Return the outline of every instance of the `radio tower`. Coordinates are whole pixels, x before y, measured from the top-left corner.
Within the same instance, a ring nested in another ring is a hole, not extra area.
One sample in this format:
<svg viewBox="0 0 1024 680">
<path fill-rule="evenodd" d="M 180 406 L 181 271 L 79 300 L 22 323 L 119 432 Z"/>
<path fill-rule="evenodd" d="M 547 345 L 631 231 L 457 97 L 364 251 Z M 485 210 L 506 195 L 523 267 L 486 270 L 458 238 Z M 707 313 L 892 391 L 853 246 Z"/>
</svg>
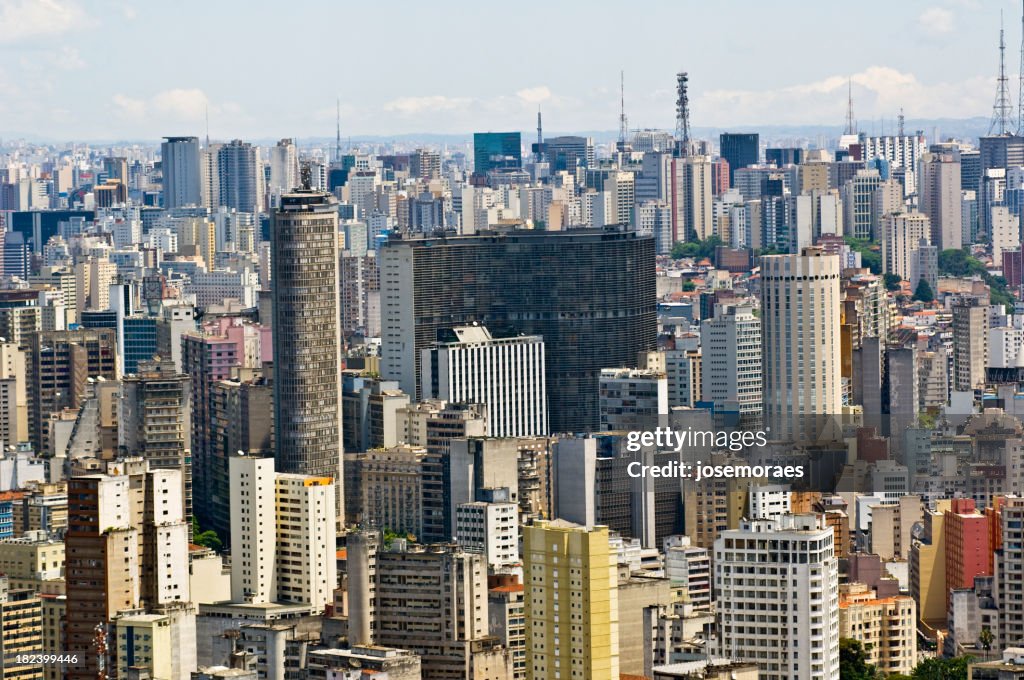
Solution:
<svg viewBox="0 0 1024 680">
<path fill-rule="evenodd" d="M 537 142 L 535 156 L 535 162 L 540 163 L 542 160 L 542 148 L 543 143 L 541 111 L 538 108 L 537 119 Z"/>
<path fill-rule="evenodd" d="M 688 94 L 688 72 L 679 72 L 677 76 L 676 126 L 675 134 L 677 146 L 677 155 L 684 158 L 690 156 L 690 128 Z"/>
<path fill-rule="evenodd" d="M 340 97 L 337 101 L 336 120 L 336 142 L 334 163 L 340 167 L 341 163 L 341 145 L 340 122 Z"/>
<path fill-rule="evenodd" d="M 845 135 L 856 135 L 856 129 L 853 111 L 852 90 L 852 77 L 848 81 L 848 104 L 846 116 L 846 122 Z"/>
<path fill-rule="evenodd" d="M 901 106 L 900 112 L 898 116 L 898 136 L 902 138 L 905 134 L 905 119 L 903 109 Z"/>
<path fill-rule="evenodd" d="M 1020 57 L 1019 78 L 1018 123 L 1017 128 L 1017 136 L 1024 136 L 1024 0 L 1022 0 L 1022 31 Z"/>
<path fill-rule="evenodd" d="M 97 656 L 97 680 L 106 680 L 108 676 L 106 666 L 108 650 L 107 643 L 107 635 L 105 626 L 101 621 L 94 629 L 94 641 L 93 641 Z"/>
<path fill-rule="evenodd" d="M 624 152 L 627 148 L 628 120 L 625 112 L 624 99 L 624 71 L 620 71 L 620 105 L 619 138 L 617 148 L 619 152 Z"/>
<path fill-rule="evenodd" d="M 1009 122 L 1012 115 L 1012 109 L 1009 98 L 1006 73 L 1005 72 L 1005 47 L 1004 30 L 1002 24 L 1002 13 L 1001 16 L 999 50 L 999 72 L 997 80 L 997 91 L 988 135 L 1003 135 L 1007 134 Z"/>
</svg>

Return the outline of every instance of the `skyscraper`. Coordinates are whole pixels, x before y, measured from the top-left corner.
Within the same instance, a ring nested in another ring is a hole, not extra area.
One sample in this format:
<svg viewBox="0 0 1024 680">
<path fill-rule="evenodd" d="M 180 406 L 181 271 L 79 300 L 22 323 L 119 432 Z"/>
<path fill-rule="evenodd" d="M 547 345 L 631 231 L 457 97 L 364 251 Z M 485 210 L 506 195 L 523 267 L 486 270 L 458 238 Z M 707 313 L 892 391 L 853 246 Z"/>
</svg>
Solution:
<svg viewBox="0 0 1024 680">
<path fill-rule="evenodd" d="M 760 421 L 762 408 L 761 333 L 761 321 L 748 306 L 724 305 L 714 317 L 705 320 L 702 325 L 703 352 L 702 369 L 702 399 L 714 403 L 715 410 L 735 411 L 746 426 L 753 426 Z"/>
<path fill-rule="evenodd" d="M 234 209 L 240 212 L 258 213 L 263 211 L 264 193 L 264 176 L 258 148 L 240 140 L 235 140 L 222 146 L 218 150 L 217 170 L 219 174 L 219 187 L 220 199 L 218 205 Z"/>
<path fill-rule="evenodd" d="M 275 453 L 278 471 L 332 477 L 337 483 L 338 520 L 342 521 L 343 494 L 341 469 L 342 445 L 342 421 L 341 350 L 339 280 L 338 214 L 335 199 L 329 195 L 310 191 L 296 191 L 282 196 L 280 209 L 274 213 L 272 231 L 274 370 Z"/>
<path fill-rule="evenodd" d="M 598 378 L 602 367 L 635 367 L 638 351 L 655 349 L 656 335 L 654 240 L 629 231 L 581 230 L 558 232 L 522 231 L 450 238 L 391 239 L 381 248 L 382 352 L 381 371 L 387 379 L 398 380 L 403 391 L 419 400 L 420 352 L 436 341 L 438 329 L 480 322 L 496 333 L 506 329 L 544 338 L 550 427 L 552 432 L 582 431 L 598 427 Z"/>
<path fill-rule="evenodd" d="M 589 680 L 616 680 L 619 676 L 618 640 L 619 636 L 618 583 L 616 558 L 609 545 L 608 527 L 596 526 L 591 529 L 561 520 L 539 522 L 524 528 L 523 547 L 528 677 L 538 680 L 555 680 L 559 678 L 585 678 Z"/>
<path fill-rule="evenodd" d="M 762 322 L 763 332 L 762 353 L 764 369 L 764 422 L 771 427 L 773 435 L 783 439 L 805 435 L 814 436 L 823 422 L 813 417 L 839 414 L 842 405 L 840 359 L 840 265 L 838 256 L 828 254 L 820 247 L 807 247 L 798 255 L 775 255 L 762 257 Z"/>
<path fill-rule="evenodd" d="M 834 532 L 822 515 L 784 515 L 776 520 L 743 520 L 738 529 L 724 531 L 714 544 L 715 591 L 718 596 L 717 614 L 720 625 L 720 654 L 726 658 L 757 663 L 764 680 L 839 680 L 839 617 L 838 560 L 834 553 Z M 766 610 L 774 613 L 765 617 Z"/>
<path fill-rule="evenodd" d="M 166 137 L 161 145 L 161 161 L 163 177 L 163 196 L 165 209 L 201 204 L 199 142 L 197 137 Z"/>
<path fill-rule="evenodd" d="M 757 164 L 759 160 L 759 133 L 721 133 L 720 138 L 720 155 L 728 162 L 730 186 L 734 186 L 735 170 Z"/>
<path fill-rule="evenodd" d="M 921 171 L 919 186 L 919 202 L 921 211 L 930 219 L 931 230 L 930 241 L 942 250 L 962 248 L 961 170 L 959 158 L 949 154 L 939 154 L 927 153 L 922 156 L 920 165 Z"/>
<path fill-rule="evenodd" d="M 484 176 L 493 169 L 513 169 L 522 167 L 522 148 L 520 132 L 488 132 L 484 133 L 474 133 L 474 174 Z"/>
</svg>

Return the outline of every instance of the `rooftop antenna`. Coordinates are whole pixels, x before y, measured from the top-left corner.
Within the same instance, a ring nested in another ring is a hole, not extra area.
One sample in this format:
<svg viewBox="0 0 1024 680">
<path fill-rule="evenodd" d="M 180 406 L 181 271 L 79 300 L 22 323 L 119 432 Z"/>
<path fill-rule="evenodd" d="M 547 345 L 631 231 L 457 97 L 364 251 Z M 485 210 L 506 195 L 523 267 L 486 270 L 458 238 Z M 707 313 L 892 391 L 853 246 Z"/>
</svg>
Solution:
<svg viewBox="0 0 1024 680">
<path fill-rule="evenodd" d="M 209 121 L 208 108 L 208 104 L 205 104 L 205 113 L 206 135 L 206 146 L 208 149 L 210 145 L 209 130 Z"/>
<path fill-rule="evenodd" d="M 540 163 L 542 159 L 542 146 L 543 142 L 542 127 L 542 121 L 540 108 L 538 106 L 537 119 L 537 143 L 535 155 L 535 162 Z"/>
<path fill-rule="evenodd" d="M 905 134 L 905 118 L 902 106 L 900 110 L 897 121 L 898 121 L 898 136 L 902 138 Z"/>
<path fill-rule="evenodd" d="M 675 135 L 677 142 L 677 155 L 681 157 L 688 157 L 690 153 L 690 127 L 688 93 L 688 72 L 678 72 L 677 77 L 676 126 Z"/>
<path fill-rule="evenodd" d="M 337 99 L 336 120 L 336 142 L 334 162 L 340 165 L 342 153 L 341 152 L 340 116 L 340 98 Z"/>
<path fill-rule="evenodd" d="M 1008 94 L 1007 79 L 1005 72 L 1005 42 L 1001 11 L 999 50 L 999 71 L 997 81 L 997 89 L 989 131 L 989 135 L 1006 135 L 1012 112 Z"/>
<path fill-rule="evenodd" d="M 852 88 L 852 77 L 848 81 L 848 103 L 846 117 L 846 122 L 845 135 L 856 135 L 856 129 L 853 111 Z"/>
<path fill-rule="evenodd" d="M 618 145 L 619 152 L 626 150 L 628 123 L 627 117 L 625 112 L 624 99 L 624 71 L 620 71 L 620 125 Z"/>
<path fill-rule="evenodd" d="M 1017 128 L 1017 136 L 1024 135 L 1024 0 L 1022 0 L 1022 32 L 1020 56 L 1019 79 L 1018 123 Z"/>
</svg>

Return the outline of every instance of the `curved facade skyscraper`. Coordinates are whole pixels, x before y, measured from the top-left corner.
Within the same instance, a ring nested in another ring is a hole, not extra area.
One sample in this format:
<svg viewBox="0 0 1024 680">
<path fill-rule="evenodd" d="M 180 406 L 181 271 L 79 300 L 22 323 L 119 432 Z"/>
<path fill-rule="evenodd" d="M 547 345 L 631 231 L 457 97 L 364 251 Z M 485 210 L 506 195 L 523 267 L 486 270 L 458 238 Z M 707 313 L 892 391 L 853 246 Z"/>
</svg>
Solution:
<svg viewBox="0 0 1024 680">
<path fill-rule="evenodd" d="M 337 482 L 339 511 L 343 507 L 342 494 L 341 347 L 338 268 L 339 262 L 337 201 L 328 194 L 310 191 L 296 191 L 282 196 L 280 208 L 273 215 L 271 260 L 274 316 L 273 325 L 275 452 L 277 472 L 333 477 Z"/>
</svg>

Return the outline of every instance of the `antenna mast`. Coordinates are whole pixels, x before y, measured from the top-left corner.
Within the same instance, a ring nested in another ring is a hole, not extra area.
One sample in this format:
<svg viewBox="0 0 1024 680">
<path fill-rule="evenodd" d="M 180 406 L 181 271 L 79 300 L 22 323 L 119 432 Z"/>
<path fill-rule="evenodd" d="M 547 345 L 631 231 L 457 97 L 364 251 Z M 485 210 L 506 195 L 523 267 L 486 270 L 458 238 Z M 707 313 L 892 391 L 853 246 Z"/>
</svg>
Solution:
<svg viewBox="0 0 1024 680">
<path fill-rule="evenodd" d="M 540 163 L 542 160 L 542 147 L 543 143 L 542 126 L 542 118 L 540 109 L 538 107 L 537 120 L 537 143 L 535 155 L 535 162 Z"/>
<path fill-rule="evenodd" d="M 898 116 L 898 136 L 902 138 L 905 134 L 905 119 L 903 109 L 901 106 L 900 112 Z"/>
<path fill-rule="evenodd" d="M 620 110 L 618 150 L 621 152 L 626 150 L 628 127 L 628 120 L 625 112 L 624 99 L 624 71 L 620 71 Z"/>
<path fill-rule="evenodd" d="M 855 135 L 857 132 L 854 118 L 852 94 L 852 77 L 848 81 L 848 104 L 847 108 L 845 134 L 848 135 Z"/>
<path fill-rule="evenodd" d="M 1020 57 L 1019 79 L 1018 123 L 1017 130 L 1017 136 L 1024 135 L 1024 0 L 1022 0 L 1022 31 Z"/>
<path fill-rule="evenodd" d="M 1005 66 L 1005 47 L 1004 30 L 1002 24 L 1002 13 L 1001 16 L 999 50 L 999 72 L 997 80 L 997 91 L 988 135 L 1006 135 L 1012 111 L 1009 99 Z"/>
<path fill-rule="evenodd" d="M 340 166 L 342 153 L 341 152 L 340 116 L 340 98 L 337 99 L 336 120 L 336 142 L 334 163 Z"/>
<path fill-rule="evenodd" d="M 690 153 L 690 127 L 688 93 L 688 72 L 678 72 L 677 77 L 676 126 L 675 136 L 677 141 L 677 155 L 681 157 L 688 157 Z"/>
</svg>

